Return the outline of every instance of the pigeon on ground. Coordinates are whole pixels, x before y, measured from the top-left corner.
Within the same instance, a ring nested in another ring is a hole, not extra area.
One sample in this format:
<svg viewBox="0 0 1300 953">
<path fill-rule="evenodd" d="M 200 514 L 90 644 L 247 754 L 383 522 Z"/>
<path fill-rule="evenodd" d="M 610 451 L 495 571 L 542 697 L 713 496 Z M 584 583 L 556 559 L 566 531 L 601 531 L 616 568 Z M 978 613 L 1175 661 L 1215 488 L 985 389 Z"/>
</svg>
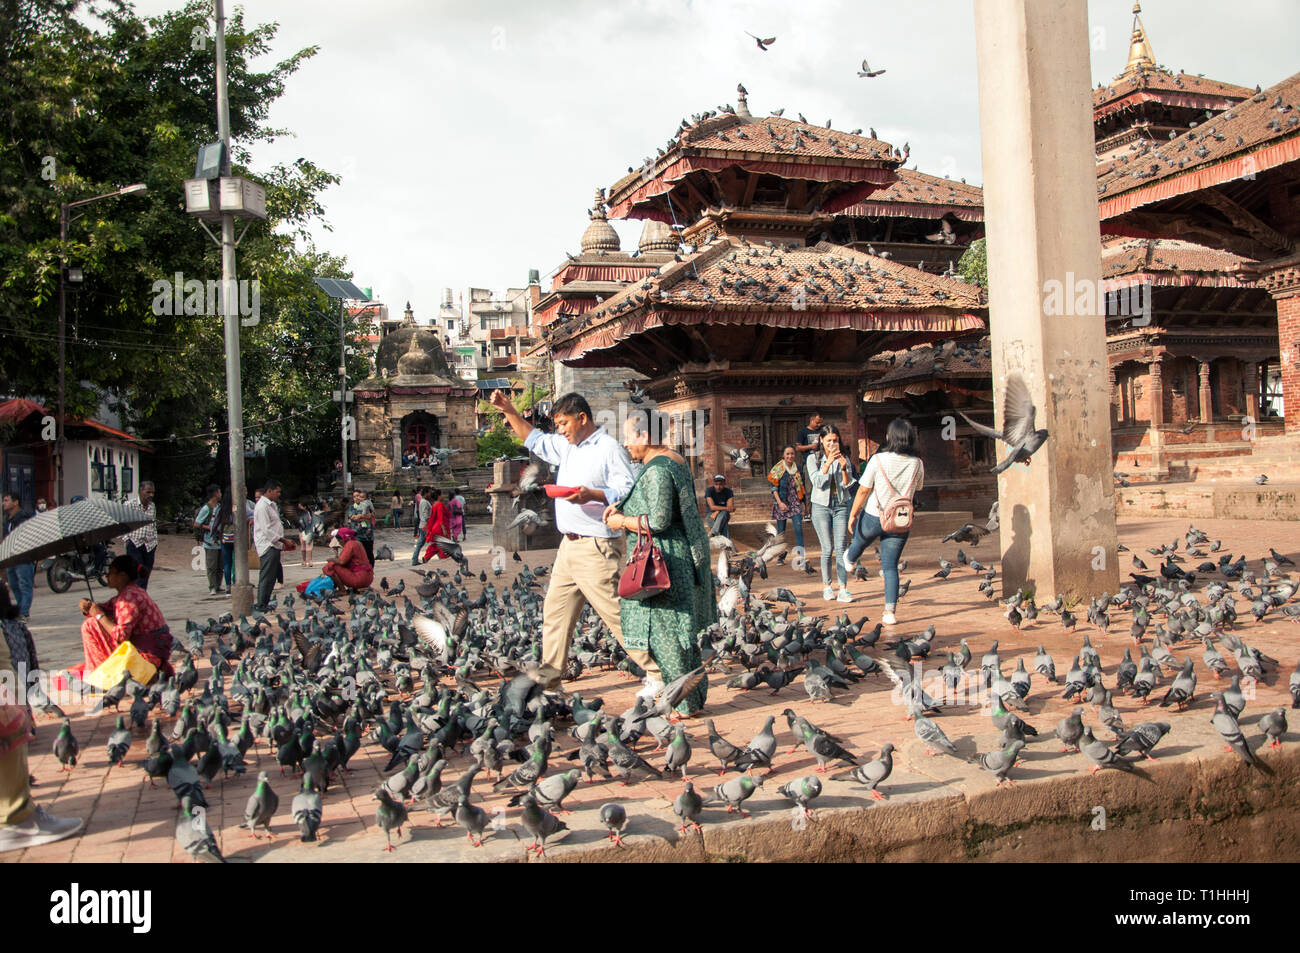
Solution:
<svg viewBox="0 0 1300 953">
<path fill-rule="evenodd" d="M 526 850 L 535 851 L 538 857 L 545 857 L 545 839 L 569 828 L 566 824 L 550 811 L 540 805 L 531 792 L 522 796 L 523 809 L 521 819 L 523 826 L 534 837 L 533 844 L 527 845 Z"/>
<path fill-rule="evenodd" d="M 254 793 L 249 797 L 244 816 L 244 820 L 255 839 L 259 837 L 256 830 L 259 826 L 266 828 L 268 837 L 272 836 L 270 830 L 270 822 L 279 804 L 279 796 L 271 789 L 267 773 L 263 771 L 259 775 Z"/>
<path fill-rule="evenodd" d="M 65 717 L 62 725 L 53 745 L 53 752 L 62 766 L 60 771 L 70 771 L 76 764 L 79 751 L 79 743 L 72 732 L 70 719 Z"/>
<path fill-rule="evenodd" d="M 673 811 L 683 823 L 678 829 L 680 833 L 685 833 L 689 827 L 698 832 L 703 830 L 698 821 L 703 805 L 703 800 L 696 792 L 691 781 L 686 781 L 683 790 L 673 802 Z"/>
<path fill-rule="evenodd" d="M 373 798 L 380 802 L 376 810 L 376 824 L 384 831 L 386 839 L 385 851 L 391 851 L 395 849 L 391 840 L 391 832 L 395 830 L 400 839 L 402 826 L 408 822 L 408 812 L 405 806 L 399 800 L 395 801 L 387 788 L 382 786 L 377 791 Z"/>
<path fill-rule="evenodd" d="M 733 765 L 736 770 L 747 771 L 756 765 L 766 765 L 770 772 L 773 766 L 772 762 L 777 746 L 775 736 L 772 729 L 775 717 L 769 716 L 758 734 L 749 742 L 742 755 Z"/>
<path fill-rule="evenodd" d="M 1131 762 L 1119 755 L 1104 742 L 1095 738 L 1089 726 L 1085 728 L 1080 740 L 1080 750 L 1094 764 L 1089 773 L 1094 773 L 1104 767 L 1113 767 L 1130 772 L 1135 769 Z"/>
<path fill-rule="evenodd" d="M 762 778 L 756 779 L 748 775 L 742 775 L 717 785 L 707 799 L 706 804 L 726 803 L 728 812 L 739 811 L 743 819 L 752 816 L 740 806 L 764 783 Z"/>
<path fill-rule="evenodd" d="M 814 776 L 804 776 L 791 781 L 779 788 L 778 793 L 795 803 L 799 808 L 801 817 L 806 820 L 813 817 L 813 811 L 807 806 L 820 795 L 822 788 L 820 780 Z"/>
<path fill-rule="evenodd" d="M 1191 658 L 1185 658 L 1180 674 L 1176 676 L 1161 702 L 1159 707 L 1167 707 L 1171 703 L 1177 704 L 1180 711 L 1185 710 L 1194 698 L 1196 682 L 1196 676 Z"/>
<path fill-rule="evenodd" d="M 106 746 L 110 765 L 120 767 L 129 751 L 131 744 L 131 732 L 126 726 L 124 716 L 118 716 L 116 724 L 116 729 L 109 735 Z"/>
<path fill-rule="evenodd" d="M 482 846 L 483 832 L 491 825 L 490 816 L 481 808 L 471 803 L 467 794 L 461 794 L 457 802 L 455 810 L 455 818 L 457 822 L 467 833 L 467 838 L 473 847 Z"/>
<path fill-rule="evenodd" d="M 304 842 L 316 841 L 322 815 L 322 800 L 310 776 L 304 776 L 302 789 L 294 798 L 291 804 L 292 817 L 300 832 L 300 840 Z"/>
<path fill-rule="evenodd" d="M 175 827 L 176 842 L 196 861 L 226 863 L 206 819 L 206 809 L 196 805 L 188 795 L 182 799 L 180 812 Z"/>
<path fill-rule="evenodd" d="M 626 812 L 623 806 L 615 802 L 610 802 L 601 806 L 599 813 L 600 821 L 608 830 L 607 838 L 611 840 L 618 846 L 623 846 L 621 833 L 626 824 L 627 818 Z"/>
<path fill-rule="evenodd" d="M 1148 760 L 1157 760 L 1149 753 L 1171 729 L 1170 724 L 1161 722 L 1143 722 L 1128 732 L 1115 748 L 1115 753 L 1121 755 L 1133 752 L 1138 753 Z"/>
<path fill-rule="evenodd" d="M 719 775 L 724 774 L 727 768 L 741 759 L 744 754 L 744 750 L 732 744 L 717 733 L 713 719 L 706 719 L 706 725 L 709 732 L 709 745 L 714 756 L 718 758 L 720 765 Z"/>
<path fill-rule="evenodd" d="M 1059 721 L 1056 728 L 1056 735 L 1063 745 L 1062 751 L 1079 751 L 1079 742 L 1084 733 L 1084 727 L 1082 721 L 1082 706 L 1075 706 L 1071 715 Z"/>
<path fill-rule="evenodd" d="M 1281 747 L 1283 738 L 1288 729 L 1288 725 L 1284 708 L 1279 707 L 1273 711 L 1264 714 L 1258 722 L 1258 726 L 1264 733 L 1269 742 L 1271 747 Z"/>
<path fill-rule="evenodd" d="M 878 757 L 867 763 L 856 767 L 845 775 L 833 776 L 833 780 L 847 777 L 867 786 L 873 798 L 881 801 L 888 796 L 879 791 L 878 786 L 890 776 L 893 767 L 892 756 L 895 746 L 891 743 L 887 743 L 883 747 Z"/>
<path fill-rule="evenodd" d="M 1225 704 L 1222 693 L 1216 692 L 1212 694 L 1216 701 L 1216 710 L 1210 721 L 1225 741 L 1225 750 L 1235 752 L 1242 761 L 1251 766 L 1260 766 L 1259 762 L 1251 751 L 1236 719 Z"/>
<path fill-rule="evenodd" d="M 916 735 L 926 746 L 926 753 L 932 755 L 937 754 L 932 748 L 937 747 L 954 756 L 959 756 L 956 748 L 936 723 L 923 715 L 917 715 L 914 721 L 914 731 Z"/>
<path fill-rule="evenodd" d="M 1008 777 L 1008 773 L 1015 764 L 1021 751 L 1026 744 L 1022 741 L 1014 741 L 1002 749 L 980 755 L 979 760 L 980 766 L 994 775 L 997 779 L 998 786 L 1005 782 L 1014 786 L 1014 782 Z"/>
</svg>

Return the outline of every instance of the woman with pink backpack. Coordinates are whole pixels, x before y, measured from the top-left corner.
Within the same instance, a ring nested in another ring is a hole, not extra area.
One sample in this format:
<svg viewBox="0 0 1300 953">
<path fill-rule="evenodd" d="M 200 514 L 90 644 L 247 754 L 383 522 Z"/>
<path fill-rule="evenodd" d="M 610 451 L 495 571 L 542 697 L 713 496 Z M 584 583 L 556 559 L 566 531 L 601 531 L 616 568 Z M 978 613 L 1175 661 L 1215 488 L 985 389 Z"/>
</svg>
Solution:
<svg viewBox="0 0 1300 953">
<path fill-rule="evenodd" d="M 896 625 L 895 611 L 899 589 L 898 563 L 912 525 L 914 513 L 913 499 L 924 483 L 924 466 L 916 452 L 917 430 L 907 419 L 898 417 L 889 424 L 884 446 L 869 459 L 858 482 L 858 489 L 850 513 L 851 540 L 843 558 L 845 567 L 852 573 L 857 561 L 873 541 L 880 538 L 880 554 L 885 586 L 885 604 L 881 622 L 886 625 Z"/>
</svg>

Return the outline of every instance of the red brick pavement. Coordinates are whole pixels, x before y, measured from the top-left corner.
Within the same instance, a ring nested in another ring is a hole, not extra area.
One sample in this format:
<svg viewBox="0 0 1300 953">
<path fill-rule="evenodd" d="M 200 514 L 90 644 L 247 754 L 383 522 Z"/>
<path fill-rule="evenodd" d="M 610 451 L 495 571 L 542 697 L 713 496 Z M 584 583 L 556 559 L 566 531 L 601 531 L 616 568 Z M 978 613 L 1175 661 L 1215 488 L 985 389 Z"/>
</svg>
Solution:
<svg viewBox="0 0 1300 953">
<path fill-rule="evenodd" d="M 299 780 L 283 776 L 264 742 L 249 751 L 247 775 L 210 785 L 208 819 L 227 858 L 248 861 L 520 859 L 521 846 L 506 829 L 493 832 L 482 849 L 471 849 L 455 824 L 438 832 L 427 812 L 415 809 L 394 853 L 384 855 L 372 798 L 388 753 L 367 742 L 326 796 L 319 844 L 300 844 L 288 810 Z M 164 783 L 151 789 L 141 771 L 145 734 L 139 731 L 123 768 L 109 768 L 104 744 L 117 716 L 70 712 L 82 759 L 72 772 L 61 772 L 51 749 L 59 724 L 41 717 L 30 759 L 39 802 L 56 815 L 88 818 L 80 836 L 23 852 L 0 855 L 3 861 L 189 862 L 175 846 L 176 800 Z M 954 796 L 991 789 L 994 779 L 956 758 L 926 756 L 882 677 L 868 678 L 830 704 L 810 704 L 799 680 L 774 697 L 765 689 L 747 693 L 725 689 L 726 674 L 711 675 L 708 711 L 722 734 L 739 745 L 749 741 L 769 714 L 777 717 L 778 769 L 747 805 L 761 816 L 790 809 L 775 788 L 815 768 L 815 760 L 801 748 L 787 755 L 791 741 L 780 710 L 788 706 L 846 739 L 849 749 L 872 757 L 886 741 L 896 744 L 895 772 L 882 789 L 897 801 Z M 1082 607 L 1076 635 L 1068 638 L 1056 618 L 1044 613 L 1038 625 L 1013 632 L 1000 610 L 976 591 L 977 574 L 958 567 L 946 581 L 931 579 L 939 554 L 952 558 L 958 547 L 931 539 L 910 541 L 905 556 L 913 588 L 900 604 L 898 633 L 910 636 L 932 622 L 939 631 L 927 670 L 938 667 L 963 636 L 973 651 L 972 669 L 996 637 L 1007 675 L 1021 656 L 1029 669 L 1038 643 L 1049 648 L 1063 677 L 1086 630 L 1100 651 L 1108 682 L 1128 640 L 1129 613 L 1116 611 L 1108 638 L 1086 624 Z M 595 810 L 607 800 L 622 801 L 630 814 L 627 840 L 677 837 L 669 804 L 682 788 L 679 781 L 664 780 L 623 787 L 616 782 L 582 783 L 569 799 L 571 832 L 553 841 L 552 855 L 605 843 Z M 1073 707 L 1035 674 L 1027 720 L 1041 731 L 1011 775 L 1022 783 L 1085 772 L 1088 764 L 1081 754 L 1060 754 L 1051 729 Z M 1276 612 L 1257 625 L 1240 601 L 1242 635 L 1283 664 L 1268 676 L 1241 720 L 1252 745 L 1260 738 L 1252 723 L 1266 710 L 1290 703 L 1286 685 L 1297 658 L 1293 624 Z M 1198 703 L 1186 714 L 1159 714 L 1175 726 L 1159 753 L 1174 759 L 1227 757 L 1208 724 L 1214 680 L 1200 661 L 1200 645 L 1175 649 L 1197 659 Z M 1300 523 L 1200 521 L 1197 526 L 1224 542 L 1223 552 L 1246 553 L 1254 570 L 1270 545 L 1300 560 Z M 822 602 L 820 577 L 797 574 L 789 567 L 773 570 L 769 584 L 787 586 L 808 603 L 803 612 L 880 616 L 882 587 L 879 577 L 855 585 L 856 601 L 849 606 Z M 986 715 L 975 707 L 945 711 L 938 722 L 965 756 L 992 748 L 997 735 Z M 281 801 L 270 840 L 256 840 L 241 827 L 243 810 L 260 770 L 266 770 Z M 630 705 L 637 685 L 616 673 L 588 673 L 566 688 L 605 700 L 605 709 L 618 713 Z M 1144 548 L 1182 537 L 1187 522 L 1167 520 L 1122 521 L 1121 540 L 1155 569 Z M 694 750 L 688 773 L 702 794 L 718 782 L 703 720 L 686 722 Z M 474 800 L 522 835 L 517 808 L 505 808 L 509 793 L 494 794 L 481 777 L 474 788 Z M 826 781 L 817 808 L 860 807 L 871 804 L 851 782 Z M 1127 724 L 1157 718 L 1131 698 L 1114 699 Z M 562 756 L 575 746 L 565 727 L 558 738 L 549 773 L 572 767 Z M 996 564 L 996 536 L 965 552 Z M 443 775 L 448 784 L 468 765 L 468 755 L 457 755 Z M 722 809 L 708 809 L 705 825 L 732 820 Z M 388 569 L 390 583 L 415 576 L 410 568 Z M 529 553 L 533 566 L 548 562 L 552 553 Z M 1120 553 L 1122 578 L 1127 578 L 1131 557 Z M 656 764 L 663 755 L 647 753 L 652 741 L 639 747 Z M 1096 715 L 1088 708 L 1084 721 L 1097 725 Z"/>
</svg>

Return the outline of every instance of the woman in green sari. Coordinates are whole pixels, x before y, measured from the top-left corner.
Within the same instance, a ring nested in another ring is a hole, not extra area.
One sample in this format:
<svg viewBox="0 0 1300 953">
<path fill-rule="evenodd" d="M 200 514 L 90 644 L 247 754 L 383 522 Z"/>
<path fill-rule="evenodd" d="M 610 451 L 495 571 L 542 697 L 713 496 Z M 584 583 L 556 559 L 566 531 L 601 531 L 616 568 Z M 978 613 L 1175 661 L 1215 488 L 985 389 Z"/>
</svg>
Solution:
<svg viewBox="0 0 1300 953">
<path fill-rule="evenodd" d="M 620 615 L 625 647 L 648 650 L 669 682 L 702 664 L 697 634 L 717 620 L 717 609 L 707 533 L 699 508 L 692 476 L 683 457 L 665 446 L 665 414 L 637 412 L 629 417 L 625 431 L 625 444 L 632 460 L 644 466 L 626 498 L 605 510 L 604 522 L 612 529 L 635 533 L 641 516 L 648 517 L 649 528 L 666 561 L 672 586 L 668 591 L 641 601 L 622 599 Z M 704 706 L 708 680 L 703 680 L 676 708 L 683 715 L 693 715 Z M 629 561 L 636 544 L 630 536 L 626 548 Z"/>
</svg>

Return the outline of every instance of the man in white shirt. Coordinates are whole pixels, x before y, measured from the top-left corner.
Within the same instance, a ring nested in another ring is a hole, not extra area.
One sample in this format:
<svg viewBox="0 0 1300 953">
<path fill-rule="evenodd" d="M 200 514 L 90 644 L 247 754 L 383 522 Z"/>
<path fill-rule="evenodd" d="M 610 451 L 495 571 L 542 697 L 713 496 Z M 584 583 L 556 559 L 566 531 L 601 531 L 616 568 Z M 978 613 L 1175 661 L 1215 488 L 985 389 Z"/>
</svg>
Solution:
<svg viewBox="0 0 1300 953">
<path fill-rule="evenodd" d="M 254 509 L 253 524 L 253 543 L 259 558 L 258 598 L 255 608 L 266 612 L 278 576 L 283 542 L 283 527 L 277 504 L 281 494 L 281 484 L 273 479 L 266 486 Z"/>
<path fill-rule="evenodd" d="M 572 392 L 556 400 L 552 412 L 557 434 L 544 434 L 521 418 L 508 396 L 498 389 L 489 398 L 528 450 L 546 462 L 559 466 L 556 485 L 577 488 L 570 496 L 555 499 L 556 526 L 562 536 L 543 607 L 543 654 L 540 676 L 545 687 L 559 689 L 575 627 L 585 606 L 590 603 L 622 645 L 618 582 L 623 566 L 624 536 L 608 528 L 601 519 L 605 507 L 624 498 L 634 483 L 630 460 L 619 442 L 594 423 L 590 406 L 582 396 Z M 647 651 L 628 650 L 628 655 L 647 672 L 646 690 L 660 686 L 659 671 Z"/>
</svg>

